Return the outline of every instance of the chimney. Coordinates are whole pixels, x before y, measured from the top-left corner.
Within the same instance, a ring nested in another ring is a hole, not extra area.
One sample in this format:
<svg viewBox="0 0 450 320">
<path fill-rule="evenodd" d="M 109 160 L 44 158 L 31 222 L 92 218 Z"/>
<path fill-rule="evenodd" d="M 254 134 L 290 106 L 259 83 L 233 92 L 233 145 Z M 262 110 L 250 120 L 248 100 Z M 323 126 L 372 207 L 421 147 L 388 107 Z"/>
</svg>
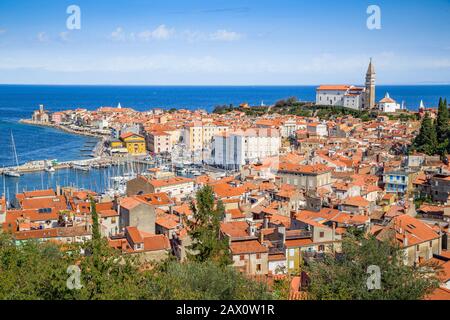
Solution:
<svg viewBox="0 0 450 320">
<path fill-rule="evenodd" d="M 336 231 L 336 222 L 332 222 L 332 241 L 335 241 Z"/>
<path fill-rule="evenodd" d="M 269 220 L 268 215 L 266 214 L 264 214 L 263 223 L 263 229 L 267 229 L 268 228 Z"/>
<path fill-rule="evenodd" d="M 248 221 L 249 225 L 249 235 L 251 236 L 255 236 L 256 230 L 256 228 L 253 222 L 252 221 Z"/>
<path fill-rule="evenodd" d="M 281 226 L 279 227 L 278 228 L 278 233 L 281 234 L 282 238 L 282 242 L 283 246 L 284 246 L 286 239 L 286 227 L 282 226 Z"/>
</svg>

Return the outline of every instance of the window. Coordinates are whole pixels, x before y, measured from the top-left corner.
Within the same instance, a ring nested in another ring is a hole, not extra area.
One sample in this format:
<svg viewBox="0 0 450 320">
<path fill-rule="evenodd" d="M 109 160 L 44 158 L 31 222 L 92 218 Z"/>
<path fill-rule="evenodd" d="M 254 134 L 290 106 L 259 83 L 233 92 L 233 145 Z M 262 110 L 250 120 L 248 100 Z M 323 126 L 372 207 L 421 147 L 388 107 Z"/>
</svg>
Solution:
<svg viewBox="0 0 450 320">
<path fill-rule="evenodd" d="M 320 232 L 319 235 L 320 238 L 323 238 L 324 236 L 324 232 Z"/>
<path fill-rule="evenodd" d="M 289 256 L 293 257 L 295 253 L 295 250 L 293 249 L 289 249 Z"/>
<path fill-rule="evenodd" d="M 258 253 L 257 252 L 256 259 L 261 259 L 261 255 L 262 254 Z"/>
<path fill-rule="evenodd" d="M 242 260 L 240 261 L 245 260 L 245 256 L 244 255 L 240 255 L 240 260 Z"/>
<path fill-rule="evenodd" d="M 261 270 L 261 264 L 257 264 L 256 267 L 256 271 L 260 272 Z"/>
<path fill-rule="evenodd" d="M 319 248 L 320 253 L 321 252 L 325 251 L 325 246 L 323 245 L 319 245 L 318 250 Z"/>
<path fill-rule="evenodd" d="M 289 261 L 289 268 L 292 269 L 294 268 L 294 261 Z"/>
</svg>

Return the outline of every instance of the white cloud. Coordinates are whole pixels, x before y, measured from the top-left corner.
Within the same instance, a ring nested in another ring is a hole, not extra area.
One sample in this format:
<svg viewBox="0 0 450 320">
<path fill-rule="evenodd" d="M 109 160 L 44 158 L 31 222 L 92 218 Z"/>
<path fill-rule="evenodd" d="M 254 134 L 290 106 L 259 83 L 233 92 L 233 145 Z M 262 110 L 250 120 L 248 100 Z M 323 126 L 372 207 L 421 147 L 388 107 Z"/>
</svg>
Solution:
<svg viewBox="0 0 450 320">
<path fill-rule="evenodd" d="M 206 34 L 202 32 L 189 30 L 186 30 L 182 32 L 182 37 L 188 41 L 193 43 L 194 42 L 206 40 L 208 38 Z"/>
<path fill-rule="evenodd" d="M 122 27 L 117 27 L 116 30 L 111 33 L 110 38 L 111 39 L 114 41 L 125 41 L 126 37 L 126 36 Z"/>
<path fill-rule="evenodd" d="M 267 56 L 263 54 L 230 54 L 218 55 L 173 53 L 150 54 L 140 53 L 117 55 L 113 52 L 105 53 L 94 59 L 90 56 L 49 55 L 36 53 L 31 60 L 27 53 L 9 54 L 0 51 L 0 76 L 3 71 L 13 74 L 17 69 L 27 70 L 31 72 L 56 72 L 76 77 L 84 73 L 85 81 L 91 81 L 93 76 L 105 77 L 109 76 L 128 75 L 130 80 L 134 74 L 137 78 L 144 74 L 152 74 L 152 82 L 157 83 L 163 79 L 168 79 L 176 84 L 182 78 L 188 82 L 196 83 L 239 84 L 298 84 L 343 83 L 359 84 L 363 83 L 369 55 L 364 53 L 357 53 L 350 55 L 336 55 L 327 53 L 317 54 L 278 54 L 274 56 Z M 418 72 L 421 76 L 417 78 L 417 82 L 427 79 L 443 82 L 449 82 L 445 72 L 450 67 L 450 60 L 446 57 L 441 57 L 431 64 L 432 58 L 427 56 L 419 57 L 399 56 L 391 52 L 371 52 L 374 58 L 376 69 L 379 74 L 379 83 L 398 82 L 408 83 L 411 72 Z M 411 65 L 416 67 L 411 71 Z M 147 81 L 145 76 L 141 81 Z M 110 80 L 96 80 L 101 82 Z"/>
<path fill-rule="evenodd" d="M 170 38 L 175 32 L 175 29 L 171 28 L 167 28 L 164 24 L 162 24 L 152 31 L 145 31 L 140 33 L 139 36 L 142 39 L 147 41 L 151 39 L 161 40 L 165 40 Z"/>
<path fill-rule="evenodd" d="M 60 32 L 59 35 L 60 40 L 64 41 L 64 42 L 69 40 L 68 35 L 69 37 L 69 32 L 65 31 L 64 32 Z"/>
<path fill-rule="evenodd" d="M 138 40 L 142 41 L 159 40 L 166 40 L 171 38 L 175 33 L 175 28 L 169 28 L 163 24 L 152 30 L 145 30 L 138 33 L 133 32 L 129 33 L 125 32 L 122 27 L 118 27 L 110 34 L 109 38 L 114 41 L 133 41 Z"/>
<path fill-rule="evenodd" d="M 125 32 L 122 27 L 118 27 L 111 33 L 112 34 L 108 37 L 114 41 L 141 41 L 146 42 L 154 40 L 167 40 L 173 38 L 178 34 L 178 39 L 184 39 L 191 43 L 201 41 L 219 41 L 228 42 L 237 41 L 243 38 L 243 34 L 238 33 L 238 32 L 221 29 L 211 33 L 186 29 L 180 33 L 176 32 L 175 28 L 169 28 L 164 23 L 152 30 L 145 30 L 137 33 L 133 32 L 129 33 Z"/>
<path fill-rule="evenodd" d="M 239 40 L 243 38 L 243 34 L 232 31 L 222 29 L 211 33 L 207 33 L 199 31 L 186 30 L 182 32 L 182 37 L 191 43 L 201 41 L 219 41 L 230 42 Z"/>
<path fill-rule="evenodd" d="M 40 42 L 48 42 L 49 40 L 49 39 L 48 35 L 44 32 L 41 32 L 37 34 L 37 40 Z"/>
<path fill-rule="evenodd" d="M 218 30 L 210 35 L 210 39 L 212 40 L 219 41 L 226 41 L 228 42 L 240 40 L 242 37 L 242 35 L 236 32 L 222 29 L 223 30 Z"/>
</svg>

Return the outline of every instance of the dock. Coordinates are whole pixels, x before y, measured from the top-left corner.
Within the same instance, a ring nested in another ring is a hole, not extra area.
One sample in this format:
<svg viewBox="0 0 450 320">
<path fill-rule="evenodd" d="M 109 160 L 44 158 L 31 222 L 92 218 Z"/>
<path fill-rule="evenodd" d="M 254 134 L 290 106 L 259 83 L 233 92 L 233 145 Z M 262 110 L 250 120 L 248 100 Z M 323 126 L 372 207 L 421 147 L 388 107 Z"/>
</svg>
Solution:
<svg viewBox="0 0 450 320">
<path fill-rule="evenodd" d="M 96 156 L 97 153 L 101 152 L 103 144 L 99 142 L 97 149 L 93 151 L 92 159 L 75 160 L 62 162 L 53 165 L 51 160 L 42 160 L 29 162 L 19 166 L 15 166 L 0 168 L 0 175 L 2 175 L 8 171 L 14 171 L 20 173 L 31 173 L 45 171 L 50 167 L 56 170 L 66 169 L 71 168 L 77 170 L 87 171 L 91 169 L 107 168 L 108 167 L 119 165 L 130 162 L 134 164 L 152 164 L 150 162 L 136 158 L 128 158 L 122 157 L 120 158 L 108 156 Z"/>
</svg>

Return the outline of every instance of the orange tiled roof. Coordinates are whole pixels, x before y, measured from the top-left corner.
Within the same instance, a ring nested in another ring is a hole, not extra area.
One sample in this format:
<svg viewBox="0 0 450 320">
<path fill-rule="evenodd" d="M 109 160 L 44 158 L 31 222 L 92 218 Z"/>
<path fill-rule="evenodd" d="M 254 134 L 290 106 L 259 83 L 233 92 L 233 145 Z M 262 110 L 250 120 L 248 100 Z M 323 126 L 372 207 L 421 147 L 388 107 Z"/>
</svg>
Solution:
<svg viewBox="0 0 450 320">
<path fill-rule="evenodd" d="M 322 91 L 326 90 L 335 91 L 346 91 L 352 86 L 348 85 L 321 85 L 315 90 Z"/>
<path fill-rule="evenodd" d="M 312 239 L 293 239 L 291 240 L 286 240 L 285 245 L 288 248 L 298 247 L 307 246 L 311 245 L 313 243 Z"/>
<path fill-rule="evenodd" d="M 137 228 L 138 227 L 129 226 L 127 227 L 126 228 L 126 234 L 128 234 L 131 240 L 134 244 L 141 243 L 143 242 L 143 238 L 141 235 L 141 234 Z"/>
<path fill-rule="evenodd" d="M 230 222 L 222 222 L 220 226 L 221 231 L 228 236 L 232 238 L 237 237 L 247 237 L 249 236 L 248 229 L 248 223 L 244 221 L 234 221 Z"/>
<path fill-rule="evenodd" d="M 394 217 L 391 221 L 390 224 L 379 231 L 376 236 L 379 240 L 383 240 L 395 236 L 395 239 L 401 246 L 406 247 L 429 241 L 436 239 L 440 237 L 438 233 L 433 228 L 433 227 L 421 221 L 406 214 L 405 214 Z M 394 231 L 394 234 L 391 232 Z"/>
<path fill-rule="evenodd" d="M 245 241 L 233 242 L 230 244 L 230 248 L 233 255 L 240 254 L 262 253 L 264 253 L 268 252 L 268 249 L 262 245 L 256 240 L 249 240 Z"/>
<path fill-rule="evenodd" d="M 172 200 L 166 193 L 162 192 L 163 193 L 154 193 L 136 196 L 137 198 L 142 200 L 151 205 L 161 206 L 173 204 Z"/>
<path fill-rule="evenodd" d="M 120 207 L 130 210 L 141 204 L 146 203 L 145 201 L 140 199 L 135 196 L 131 196 L 133 197 L 125 197 L 120 200 Z"/>
<path fill-rule="evenodd" d="M 162 179 L 152 179 L 154 180 L 147 179 L 148 183 L 152 185 L 155 188 L 165 187 L 167 186 L 183 184 L 189 183 L 193 183 L 194 180 L 189 178 L 179 177 L 172 177 L 174 178 Z"/>
<path fill-rule="evenodd" d="M 366 207 L 369 206 L 370 202 L 362 197 L 358 196 L 356 196 L 354 197 L 347 198 L 344 200 L 344 204 L 348 206 L 362 207 Z"/>
<path fill-rule="evenodd" d="M 300 165 L 288 163 L 281 163 L 279 169 L 280 171 L 293 172 L 312 174 L 319 174 L 329 172 L 331 172 L 331 168 L 327 166 L 322 164 L 310 165 Z"/>
<path fill-rule="evenodd" d="M 436 289 L 430 294 L 425 297 L 424 300 L 450 300 L 450 290 L 443 287 L 440 287 Z"/>
</svg>

